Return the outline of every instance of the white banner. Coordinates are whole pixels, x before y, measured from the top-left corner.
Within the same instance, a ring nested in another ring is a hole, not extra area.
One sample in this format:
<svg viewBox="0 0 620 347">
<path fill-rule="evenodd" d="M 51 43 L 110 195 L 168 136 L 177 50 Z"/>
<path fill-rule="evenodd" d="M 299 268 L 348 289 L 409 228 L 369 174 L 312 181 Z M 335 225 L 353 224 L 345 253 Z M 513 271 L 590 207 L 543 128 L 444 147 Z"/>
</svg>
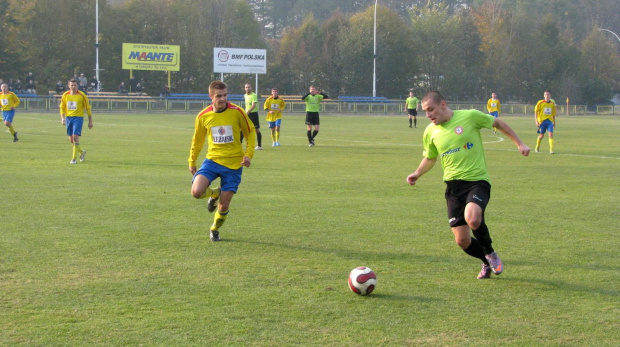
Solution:
<svg viewBox="0 0 620 347">
<path fill-rule="evenodd" d="M 266 50 L 262 49 L 250 49 L 228 48 L 216 48 L 214 50 L 214 73 L 241 73 L 262 74 L 266 74 Z"/>
</svg>

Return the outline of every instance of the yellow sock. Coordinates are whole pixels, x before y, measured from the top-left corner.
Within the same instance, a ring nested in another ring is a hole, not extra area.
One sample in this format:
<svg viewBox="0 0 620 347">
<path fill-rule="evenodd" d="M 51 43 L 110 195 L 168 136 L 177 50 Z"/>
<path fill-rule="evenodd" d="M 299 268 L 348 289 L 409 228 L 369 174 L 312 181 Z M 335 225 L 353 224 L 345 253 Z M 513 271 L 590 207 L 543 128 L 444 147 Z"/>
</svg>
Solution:
<svg viewBox="0 0 620 347">
<path fill-rule="evenodd" d="M 208 187 L 207 187 L 206 191 L 197 199 L 203 199 L 209 197 L 213 194 L 213 192 L 212 188 Z"/>
<path fill-rule="evenodd" d="M 78 154 L 78 152 L 79 144 L 75 144 L 74 142 L 73 146 L 72 155 L 72 159 L 77 160 Z"/>
<path fill-rule="evenodd" d="M 536 147 L 537 151 L 540 147 L 541 139 L 539 138 L 537 138 Z"/>
<path fill-rule="evenodd" d="M 218 209 L 215 214 L 214 219 L 213 225 L 212 225 L 210 230 L 219 230 L 219 229 L 224 223 L 226 219 L 229 212 L 229 211 L 224 212 L 220 212 Z"/>
<path fill-rule="evenodd" d="M 276 138 L 275 132 L 271 132 L 271 136 L 272 142 L 276 142 L 277 141 Z"/>
<path fill-rule="evenodd" d="M 8 126 L 8 128 L 11 134 L 14 135 L 15 133 L 15 131 L 12 125 Z"/>
<path fill-rule="evenodd" d="M 276 141 L 279 142 L 280 132 L 278 129 L 276 132 L 275 130 L 275 133 Z"/>
<path fill-rule="evenodd" d="M 554 142 L 553 138 L 549 138 L 550 152 L 554 152 L 553 148 Z"/>
</svg>

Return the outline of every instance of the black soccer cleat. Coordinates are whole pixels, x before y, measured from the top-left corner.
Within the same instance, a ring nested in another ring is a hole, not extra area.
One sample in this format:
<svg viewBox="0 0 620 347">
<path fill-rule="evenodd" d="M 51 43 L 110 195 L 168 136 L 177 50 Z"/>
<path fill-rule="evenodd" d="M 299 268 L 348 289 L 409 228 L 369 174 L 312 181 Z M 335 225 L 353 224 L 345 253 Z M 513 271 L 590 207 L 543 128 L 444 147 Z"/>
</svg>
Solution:
<svg viewBox="0 0 620 347">
<path fill-rule="evenodd" d="M 210 233 L 210 240 L 215 242 L 217 241 L 221 241 L 221 239 L 219 237 L 219 231 L 215 230 L 211 230 Z"/>
<path fill-rule="evenodd" d="M 207 208 L 208 212 L 214 212 L 217 207 L 217 202 L 219 199 L 221 192 L 221 188 L 218 187 L 218 188 L 214 190 L 214 193 L 217 192 L 217 195 L 214 199 L 213 194 L 210 198 L 209 196 Z"/>
</svg>

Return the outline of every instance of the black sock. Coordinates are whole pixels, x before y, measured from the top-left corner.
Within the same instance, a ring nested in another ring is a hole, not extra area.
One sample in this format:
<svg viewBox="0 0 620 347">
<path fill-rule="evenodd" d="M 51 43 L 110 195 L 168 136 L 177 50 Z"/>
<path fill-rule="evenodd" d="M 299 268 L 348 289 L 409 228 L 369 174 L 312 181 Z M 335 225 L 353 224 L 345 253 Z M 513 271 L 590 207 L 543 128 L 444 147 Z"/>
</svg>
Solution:
<svg viewBox="0 0 620 347">
<path fill-rule="evenodd" d="M 469 247 L 468 248 L 464 250 L 464 252 L 471 256 L 479 259 L 483 261 L 484 264 L 490 265 L 485 257 L 484 251 L 482 247 L 476 238 L 471 238 L 471 242 Z"/>
<path fill-rule="evenodd" d="M 483 218 L 482 222 L 477 230 L 472 230 L 473 235 L 477 239 L 485 254 L 490 254 L 494 252 L 492 245 L 492 240 L 489 233 L 488 228 Z"/>
<path fill-rule="evenodd" d="M 409 122 L 410 127 L 412 124 L 412 120 L 410 117 Z"/>
<path fill-rule="evenodd" d="M 257 133 L 257 139 L 259 148 L 260 147 L 262 147 L 261 142 L 262 144 L 262 135 L 259 131 L 259 133 Z"/>
<path fill-rule="evenodd" d="M 414 126 L 417 126 L 417 118 L 415 118 L 413 119 L 414 123 Z"/>
<path fill-rule="evenodd" d="M 312 135 L 312 139 L 314 139 L 318 133 L 319 131 L 318 130 L 314 130 Z"/>
<path fill-rule="evenodd" d="M 312 134 L 311 130 L 308 130 L 307 133 L 307 135 L 309 142 L 312 142 Z"/>
</svg>

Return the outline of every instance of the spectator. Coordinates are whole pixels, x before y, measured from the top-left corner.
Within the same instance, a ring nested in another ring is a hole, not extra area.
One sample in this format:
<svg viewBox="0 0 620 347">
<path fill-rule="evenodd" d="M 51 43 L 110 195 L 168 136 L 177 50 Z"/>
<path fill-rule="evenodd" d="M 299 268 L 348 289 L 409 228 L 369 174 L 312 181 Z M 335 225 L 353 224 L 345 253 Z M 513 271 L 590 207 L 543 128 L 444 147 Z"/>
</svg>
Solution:
<svg viewBox="0 0 620 347">
<path fill-rule="evenodd" d="M 87 85 L 88 83 L 87 79 L 84 75 L 84 73 L 81 73 L 78 79 L 78 86 L 80 90 L 84 91 L 87 89 Z"/>
<path fill-rule="evenodd" d="M 26 83 L 26 84 L 30 84 L 34 85 L 35 83 L 35 79 L 33 74 L 31 73 L 33 72 L 29 72 L 25 79 Z"/>
<path fill-rule="evenodd" d="M 32 80 L 28 80 L 25 86 L 26 93 L 31 94 L 36 94 L 36 87 L 34 83 L 34 80 L 30 79 Z"/>
<path fill-rule="evenodd" d="M 98 81 L 96 76 L 93 76 L 90 82 L 88 90 L 91 91 L 98 91 L 99 89 L 99 81 Z"/>
<path fill-rule="evenodd" d="M 56 84 L 55 90 L 57 94 L 63 94 L 66 90 L 65 86 L 60 79 Z"/>
<path fill-rule="evenodd" d="M 22 91 L 22 85 L 20 80 L 18 78 L 14 84 L 13 89 L 13 91 L 16 93 L 21 93 Z"/>
<path fill-rule="evenodd" d="M 128 92 L 126 87 L 124 83 L 125 82 L 121 82 L 121 83 L 118 88 L 118 92 L 121 94 L 127 94 Z"/>
<path fill-rule="evenodd" d="M 143 87 L 142 87 L 140 82 L 138 82 L 135 87 L 134 90 L 137 93 L 142 94 L 143 90 Z"/>
<path fill-rule="evenodd" d="M 170 93 L 168 85 L 164 85 L 161 94 L 160 92 L 160 97 L 170 97 Z"/>
<path fill-rule="evenodd" d="M 135 76 L 132 76 L 129 81 L 130 92 L 137 92 L 136 89 L 137 85 L 139 84 L 137 78 L 136 80 Z"/>
</svg>

